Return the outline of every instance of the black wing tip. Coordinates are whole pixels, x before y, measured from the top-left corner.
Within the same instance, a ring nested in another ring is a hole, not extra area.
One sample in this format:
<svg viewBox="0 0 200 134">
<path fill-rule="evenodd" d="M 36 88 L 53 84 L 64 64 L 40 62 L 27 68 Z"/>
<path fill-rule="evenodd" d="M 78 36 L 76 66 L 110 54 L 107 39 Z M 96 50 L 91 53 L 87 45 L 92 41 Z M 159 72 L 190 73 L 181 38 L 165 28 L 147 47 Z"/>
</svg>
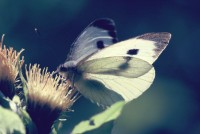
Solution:
<svg viewBox="0 0 200 134">
<path fill-rule="evenodd" d="M 113 20 L 109 18 L 100 18 L 95 20 L 88 26 L 92 26 L 105 30 L 107 30 L 109 35 L 113 38 L 112 42 L 114 43 L 118 42 L 117 36 L 117 32 L 115 28 L 115 24 Z"/>
<path fill-rule="evenodd" d="M 97 27 L 103 29 L 110 31 L 115 31 L 115 24 L 113 20 L 108 18 L 99 18 L 101 19 L 97 19 L 93 21 L 90 25 L 91 26 Z"/>
<path fill-rule="evenodd" d="M 113 24 L 115 24 L 113 19 L 109 18 L 100 18 L 96 19 L 90 24 L 98 22 L 103 22 Z"/>
<path fill-rule="evenodd" d="M 155 34 L 159 34 L 161 38 L 162 37 L 165 38 L 165 39 L 170 40 L 172 35 L 170 34 L 172 33 L 166 32 L 160 32 L 158 33 L 153 33 Z"/>
<path fill-rule="evenodd" d="M 151 40 L 152 41 L 161 42 L 167 44 L 168 44 L 171 38 L 171 33 L 167 32 L 157 32 L 159 33 L 151 32 L 153 33 L 148 33 L 135 37 L 138 39 Z"/>
</svg>

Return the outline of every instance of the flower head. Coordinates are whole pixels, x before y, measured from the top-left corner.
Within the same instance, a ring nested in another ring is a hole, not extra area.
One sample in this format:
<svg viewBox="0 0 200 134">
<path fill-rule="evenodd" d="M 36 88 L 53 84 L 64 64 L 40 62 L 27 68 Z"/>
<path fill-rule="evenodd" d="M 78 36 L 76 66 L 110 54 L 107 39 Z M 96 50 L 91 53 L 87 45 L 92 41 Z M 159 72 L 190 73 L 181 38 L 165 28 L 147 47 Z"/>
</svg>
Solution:
<svg viewBox="0 0 200 134">
<path fill-rule="evenodd" d="M 75 89 L 70 89 L 70 85 L 68 81 L 64 80 L 63 80 L 61 76 L 57 76 L 54 78 L 52 77 L 52 73 L 48 72 L 47 68 L 42 69 L 38 67 L 40 66 L 36 64 L 32 66 L 30 65 L 27 70 L 27 67 L 26 69 L 27 85 L 28 91 L 27 102 L 28 100 L 27 106 L 27 110 L 31 117 L 33 121 L 42 133 L 45 127 L 46 128 L 50 128 L 53 123 L 59 116 L 61 112 L 66 110 L 70 108 L 75 101 L 76 101 L 77 97 L 76 93 L 77 93 Z M 40 124 L 38 127 L 37 124 Z"/>
<path fill-rule="evenodd" d="M 6 96 L 10 98 L 12 98 L 14 95 L 15 94 L 14 85 L 16 81 L 16 77 L 17 77 L 19 71 L 18 64 L 20 64 L 20 68 L 23 65 L 24 61 L 24 57 L 21 58 L 23 59 L 19 59 L 20 57 L 21 52 L 22 54 L 23 49 L 19 52 L 18 52 L 11 47 L 10 48 L 6 48 L 5 44 L 3 47 L 3 42 L 4 36 L 3 34 L 0 44 L 0 91 Z"/>
</svg>

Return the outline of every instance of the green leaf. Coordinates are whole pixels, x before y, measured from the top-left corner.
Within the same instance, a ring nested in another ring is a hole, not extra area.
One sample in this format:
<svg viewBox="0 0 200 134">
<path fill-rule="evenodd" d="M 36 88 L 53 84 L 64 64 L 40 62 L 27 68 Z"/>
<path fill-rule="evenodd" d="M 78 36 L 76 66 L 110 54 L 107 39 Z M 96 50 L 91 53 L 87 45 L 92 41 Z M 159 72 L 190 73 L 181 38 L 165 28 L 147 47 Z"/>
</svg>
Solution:
<svg viewBox="0 0 200 134">
<path fill-rule="evenodd" d="M 59 129 L 62 128 L 62 127 L 64 123 L 63 121 L 59 121 L 59 119 L 56 121 L 55 121 L 52 127 L 51 133 L 49 134 L 58 134 L 59 133 Z"/>
<path fill-rule="evenodd" d="M 29 132 L 30 133 L 34 133 L 36 128 L 35 127 L 35 126 L 27 112 L 22 108 L 18 106 L 17 106 L 15 102 L 10 100 L 9 98 L 1 97 L 0 98 L 0 105 L 8 110 L 12 111 L 18 115 L 21 119 L 23 123 L 26 127 L 26 128 Z M 17 101 L 18 101 L 19 98 L 18 97 L 14 97 L 16 102 Z M 0 114 L 0 119 L 1 119 L 1 115 Z M 0 134 L 1 134 L 1 132 L 0 130 Z M 1 126 L 0 129 L 1 130 Z M 1 120 L 0 121 L 1 123 Z"/>
<path fill-rule="evenodd" d="M 64 124 L 66 123 L 67 119 L 66 120 L 67 117 L 66 116 L 68 111 L 65 111 L 61 113 L 56 121 L 55 120 L 53 126 L 52 124 L 51 133 L 49 134 L 57 134 L 62 133 L 60 131 Z"/>
<path fill-rule="evenodd" d="M 8 133 L 17 134 L 25 134 L 25 128 L 22 121 L 17 114 L 13 112 L 10 110 L 5 109 L 2 107 L 0 107 L 0 133 L 4 134 Z"/>
<path fill-rule="evenodd" d="M 0 97 L 0 106 L 1 106 L 14 112 L 17 112 L 18 111 L 18 107 L 14 101 L 11 101 L 7 96 L 7 99 L 4 95 L 4 97 Z"/>
<path fill-rule="evenodd" d="M 92 130 L 84 133 L 85 134 L 111 134 L 113 128 L 115 123 L 115 120 L 113 120 L 105 123 L 97 129 Z"/>
<path fill-rule="evenodd" d="M 81 134 L 98 128 L 106 123 L 107 123 L 117 118 L 120 114 L 122 109 L 125 104 L 126 103 L 122 101 L 120 102 L 119 102 L 113 105 L 112 106 L 101 113 L 94 116 L 89 119 L 90 120 L 80 122 L 78 125 L 76 125 L 72 132 L 72 134 Z"/>
</svg>

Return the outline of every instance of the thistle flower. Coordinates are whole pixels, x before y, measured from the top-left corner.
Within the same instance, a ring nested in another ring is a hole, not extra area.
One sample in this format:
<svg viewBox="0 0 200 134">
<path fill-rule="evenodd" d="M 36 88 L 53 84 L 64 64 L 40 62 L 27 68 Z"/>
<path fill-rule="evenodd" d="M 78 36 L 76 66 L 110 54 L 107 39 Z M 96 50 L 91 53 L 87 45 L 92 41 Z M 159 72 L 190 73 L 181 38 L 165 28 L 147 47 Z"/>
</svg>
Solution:
<svg viewBox="0 0 200 134">
<path fill-rule="evenodd" d="M 59 117 L 60 113 L 70 108 L 73 104 L 78 98 L 77 93 L 75 89 L 70 89 L 70 85 L 68 81 L 63 80 L 61 76 L 57 76 L 54 78 L 52 77 L 52 73 L 49 73 L 47 68 L 42 69 L 38 67 L 40 66 L 36 64 L 32 66 L 30 65 L 28 69 L 26 68 L 27 86 L 28 90 L 27 98 L 27 111 L 35 124 L 37 126 L 39 133 L 49 133 L 53 124 L 54 121 Z"/>
<path fill-rule="evenodd" d="M 17 77 L 19 71 L 18 64 L 20 64 L 20 68 L 23 65 L 24 61 L 24 57 L 21 58 L 23 59 L 19 59 L 20 57 L 21 52 L 22 54 L 23 49 L 19 52 L 18 52 L 11 47 L 10 48 L 6 48 L 5 44 L 3 47 L 3 42 L 4 36 L 3 34 L 0 44 L 0 91 L 6 96 L 12 99 L 12 98 L 15 94 L 15 89 L 14 85 L 16 81 L 16 77 Z"/>
</svg>

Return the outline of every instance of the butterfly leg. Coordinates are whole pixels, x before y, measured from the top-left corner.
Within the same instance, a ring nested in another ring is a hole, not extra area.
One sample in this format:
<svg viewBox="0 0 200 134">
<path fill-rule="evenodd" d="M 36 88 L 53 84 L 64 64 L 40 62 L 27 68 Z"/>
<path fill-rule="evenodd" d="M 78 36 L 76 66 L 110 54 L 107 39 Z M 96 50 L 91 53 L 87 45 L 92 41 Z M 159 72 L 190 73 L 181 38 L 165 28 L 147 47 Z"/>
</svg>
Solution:
<svg viewBox="0 0 200 134">
<path fill-rule="evenodd" d="M 72 88 L 74 88 L 74 82 L 75 74 L 73 73 L 71 78 Z"/>
</svg>

